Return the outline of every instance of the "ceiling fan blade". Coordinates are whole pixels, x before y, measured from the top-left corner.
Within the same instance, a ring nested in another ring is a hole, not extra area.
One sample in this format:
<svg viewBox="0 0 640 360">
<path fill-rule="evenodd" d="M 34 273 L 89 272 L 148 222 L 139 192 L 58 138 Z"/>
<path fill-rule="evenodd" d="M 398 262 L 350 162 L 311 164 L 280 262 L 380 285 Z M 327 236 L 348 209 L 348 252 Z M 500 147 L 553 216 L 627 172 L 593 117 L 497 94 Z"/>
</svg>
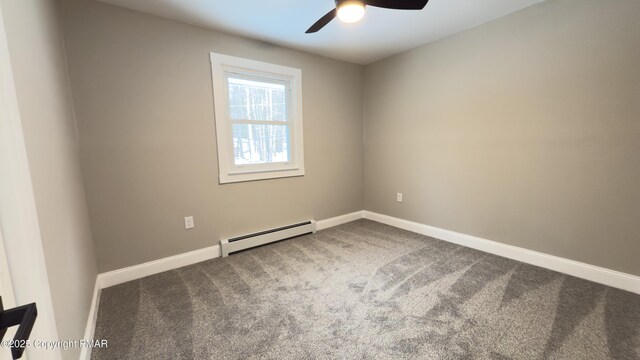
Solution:
<svg viewBox="0 0 640 360">
<path fill-rule="evenodd" d="M 370 6 L 390 9 L 407 10 L 420 10 L 425 7 L 429 0 L 366 0 L 365 3 Z"/>
<path fill-rule="evenodd" d="M 314 33 L 320 30 L 332 20 L 336 17 L 337 13 L 337 9 L 333 9 L 328 13 L 321 18 L 309 28 L 306 32 L 307 34 L 310 33 Z"/>
</svg>

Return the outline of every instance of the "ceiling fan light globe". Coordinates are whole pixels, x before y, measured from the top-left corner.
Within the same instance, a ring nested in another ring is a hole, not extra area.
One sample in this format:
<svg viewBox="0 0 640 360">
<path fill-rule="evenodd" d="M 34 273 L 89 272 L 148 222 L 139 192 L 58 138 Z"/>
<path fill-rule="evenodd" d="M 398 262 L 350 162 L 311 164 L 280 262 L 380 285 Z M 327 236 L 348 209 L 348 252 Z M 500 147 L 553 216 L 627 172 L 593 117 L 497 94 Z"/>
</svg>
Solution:
<svg viewBox="0 0 640 360">
<path fill-rule="evenodd" d="M 337 15 L 340 20 L 345 23 L 354 23 L 360 21 L 364 16 L 365 10 L 365 6 L 363 2 L 359 1 L 345 1 L 340 4 L 337 10 Z"/>
</svg>

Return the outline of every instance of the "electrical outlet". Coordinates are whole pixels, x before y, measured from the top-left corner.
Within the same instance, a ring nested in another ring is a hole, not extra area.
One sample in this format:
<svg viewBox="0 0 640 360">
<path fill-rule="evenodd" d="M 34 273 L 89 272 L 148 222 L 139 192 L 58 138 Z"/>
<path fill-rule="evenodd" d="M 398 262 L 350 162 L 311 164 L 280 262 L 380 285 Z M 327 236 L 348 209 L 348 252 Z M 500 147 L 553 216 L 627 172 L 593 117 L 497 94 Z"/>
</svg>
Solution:
<svg viewBox="0 0 640 360">
<path fill-rule="evenodd" d="M 402 203 L 403 201 L 403 193 L 397 193 L 397 202 L 398 202 Z"/>
<path fill-rule="evenodd" d="M 194 228 L 194 220 L 193 216 L 187 216 L 189 217 L 185 217 L 184 220 L 185 229 L 190 229 Z"/>
</svg>

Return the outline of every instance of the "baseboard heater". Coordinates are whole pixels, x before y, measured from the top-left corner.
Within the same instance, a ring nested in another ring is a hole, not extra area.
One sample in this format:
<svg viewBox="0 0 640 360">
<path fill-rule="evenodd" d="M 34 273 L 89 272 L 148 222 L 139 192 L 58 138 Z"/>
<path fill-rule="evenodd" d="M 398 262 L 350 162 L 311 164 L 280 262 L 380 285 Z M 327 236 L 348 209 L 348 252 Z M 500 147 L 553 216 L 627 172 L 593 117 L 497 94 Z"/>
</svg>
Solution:
<svg viewBox="0 0 640 360">
<path fill-rule="evenodd" d="M 309 220 L 309 221 L 298 223 L 277 228 L 258 232 L 228 239 L 221 240 L 220 244 L 222 256 L 225 257 L 231 253 L 270 243 L 316 232 L 316 224 L 314 220 Z"/>
</svg>

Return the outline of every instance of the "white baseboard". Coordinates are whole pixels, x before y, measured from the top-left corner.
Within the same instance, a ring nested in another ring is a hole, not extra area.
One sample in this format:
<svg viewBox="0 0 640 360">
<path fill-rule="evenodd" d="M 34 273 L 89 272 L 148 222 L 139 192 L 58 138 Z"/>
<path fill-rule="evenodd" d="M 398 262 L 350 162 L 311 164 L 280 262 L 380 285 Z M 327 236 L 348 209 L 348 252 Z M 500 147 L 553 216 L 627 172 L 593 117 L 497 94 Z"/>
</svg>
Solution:
<svg viewBox="0 0 640 360">
<path fill-rule="evenodd" d="M 606 285 L 640 294 L 640 277 L 580 262 L 477 237 L 368 211 L 363 210 L 327 219 L 316 221 L 316 230 L 321 230 L 364 218 L 467 247 L 560 272 Z M 101 289 L 162 272 L 193 264 L 215 258 L 220 256 L 219 245 L 205 248 L 133 266 L 105 273 L 99 274 L 96 286 Z"/>
<path fill-rule="evenodd" d="M 100 282 L 98 278 L 96 278 L 92 300 L 88 317 L 87 323 L 83 340 L 94 339 L 95 327 L 97 319 L 97 310 L 99 302 L 101 289 Z M 79 358 L 81 360 L 90 360 L 91 356 L 91 347 L 82 347 Z"/>
<path fill-rule="evenodd" d="M 580 262 L 497 242 L 473 236 L 401 219 L 364 210 L 364 218 L 431 237 L 489 253 L 563 273 L 602 284 L 640 294 L 640 277 Z"/>
<path fill-rule="evenodd" d="M 190 265 L 215 258 L 220 257 L 220 251 L 219 244 L 205 248 L 152 261 L 108 272 L 99 274 L 98 279 L 101 288 L 105 288 L 126 282 L 167 271 Z"/>
<path fill-rule="evenodd" d="M 364 218 L 364 212 L 363 210 L 331 218 L 323 220 L 316 221 L 316 230 L 322 230 L 354 221 L 359 219 Z"/>
</svg>

